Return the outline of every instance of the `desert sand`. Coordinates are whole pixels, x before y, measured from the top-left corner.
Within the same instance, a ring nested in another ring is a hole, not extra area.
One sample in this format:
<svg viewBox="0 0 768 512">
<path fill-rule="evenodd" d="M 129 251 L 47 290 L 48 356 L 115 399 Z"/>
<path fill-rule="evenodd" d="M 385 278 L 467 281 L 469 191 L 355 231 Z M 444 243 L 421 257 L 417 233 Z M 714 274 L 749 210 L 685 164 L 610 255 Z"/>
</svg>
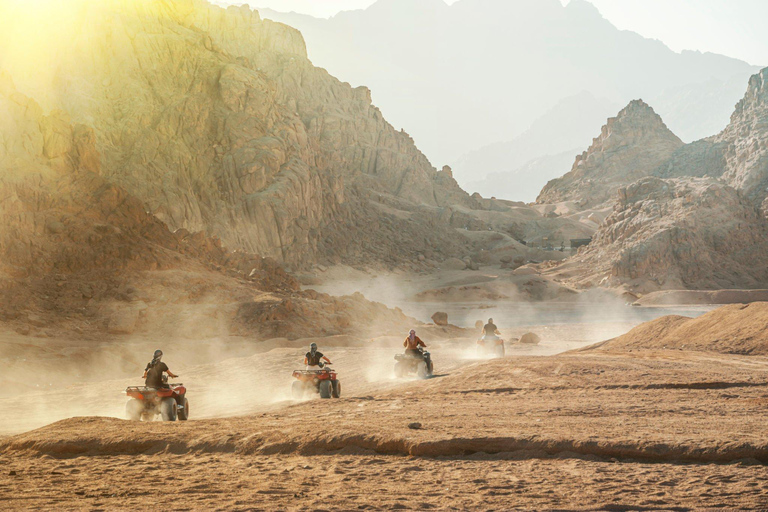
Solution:
<svg viewBox="0 0 768 512">
<path fill-rule="evenodd" d="M 275 348 L 261 354 L 176 369 L 188 384 L 193 420 L 173 423 L 136 423 L 109 417 L 102 409 L 106 403 L 117 416 L 122 402 L 119 391 L 131 378 L 70 387 L 49 392 L 51 414 L 76 404 L 87 416 L 63 420 L 29 432 L 7 436 L 0 441 L 0 499 L 5 509 L 143 509 L 170 498 L 175 508 L 236 510 L 259 509 L 543 509 L 693 509 L 711 507 L 759 509 L 768 505 L 768 438 L 764 430 L 764 412 L 768 399 L 768 357 L 731 354 L 727 347 L 696 347 L 698 351 L 604 344 L 586 348 L 588 341 L 566 341 L 589 326 L 570 325 L 545 334 L 539 347 L 511 347 L 505 359 L 485 360 L 473 357 L 471 337 L 429 341 L 436 363 L 435 379 L 398 381 L 392 377 L 391 362 L 397 339 L 368 340 L 359 346 L 350 339 L 325 340 L 344 385 L 342 399 L 293 401 L 289 397 L 290 372 L 303 351 L 299 348 Z M 13 411 L 14 421 L 36 421 L 23 406 L 40 394 L 2 398 L 2 409 Z M 707 316 L 718 314 L 721 321 L 734 312 L 718 310 L 691 322 L 706 322 Z"/>
</svg>

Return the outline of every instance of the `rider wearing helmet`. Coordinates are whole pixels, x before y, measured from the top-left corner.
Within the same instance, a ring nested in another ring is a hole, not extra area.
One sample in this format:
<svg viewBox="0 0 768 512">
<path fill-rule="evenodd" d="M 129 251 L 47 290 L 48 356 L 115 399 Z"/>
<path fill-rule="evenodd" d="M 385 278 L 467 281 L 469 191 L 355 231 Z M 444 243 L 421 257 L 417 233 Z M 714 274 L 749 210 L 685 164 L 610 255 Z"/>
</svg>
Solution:
<svg viewBox="0 0 768 512">
<path fill-rule="evenodd" d="M 317 350 L 317 343 L 311 343 L 309 352 L 305 354 L 304 364 L 308 366 L 319 366 L 321 369 L 324 365 L 322 361 L 323 360 L 328 364 L 332 364 L 330 360 Z"/>
<path fill-rule="evenodd" d="M 422 354 L 418 347 L 422 347 L 426 348 L 426 344 L 417 336 L 415 330 L 411 330 L 408 337 L 405 340 L 403 344 L 406 350 L 405 349 L 405 354 L 418 355 Z"/>
<path fill-rule="evenodd" d="M 483 328 L 483 339 L 496 339 L 499 337 L 500 333 L 492 318 L 489 318 L 487 324 Z"/>
<path fill-rule="evenodd" d="M 163 354 L 164 353 L 159 349 L 154 352 L 153 359 L 146 367 L 143 377 L 145 380 L 145 386 L 152 388 L 167 388 L 168 386 L 163 380 L 163 373 L 166 372 L 170 377 L 174 378 L 179 377 L 170 371 L 167 365 L 161 361 Z"/>
</svg>

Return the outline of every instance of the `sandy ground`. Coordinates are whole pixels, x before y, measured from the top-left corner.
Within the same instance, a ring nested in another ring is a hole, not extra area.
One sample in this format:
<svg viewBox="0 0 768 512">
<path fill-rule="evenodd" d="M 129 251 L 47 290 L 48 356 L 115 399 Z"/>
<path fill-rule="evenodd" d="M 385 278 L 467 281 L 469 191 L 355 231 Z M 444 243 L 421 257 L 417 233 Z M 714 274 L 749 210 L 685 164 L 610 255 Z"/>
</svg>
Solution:
<svg viewBox="0 0 768 512">
<path fill-rule="evenodd" d="M 209 418 L 243 415 L 290 405 L 291 371 L 300 367 L 309 342 L 315 341 L 330 358 L 341 377 L 345 396 L 387 389 L 398 384 L 393 371 L 394 355 L 402 350 L 400 338 L 360 339 L 348 336 L 289 341 L 280 339 L 257 342 L 241 338 L 216 339 L 197 342 L 186 340 L 163 340 L 165 360 L 186 386 L 195 418 Z M 0 409 L 11 414 L 0 415 L 0 435 L 15 434 L 75 416 L 100 416 L 123 417 L 126 400 L 123 391 L 127 386 L 141 384 L 141 373 L 148 357 L 157 347 L 158 341 L 138 338 L 123 341 L 108 340 L 98 344 L 88 341 L 40 339 L 6 332 L 0 335 L 1 360 L 10 369 L 9 374 L 31 377 L 24 388 L 2 376 L 4 386 L 0 396 Z M 531 330 L 541 336 L 542 342 L 536 346 L 508 344 L 508 354 L 512 357 L 527 355 L 549 355 L 585 346 L 627 331 L 631 326 L 622 322 L 590 325 L 544 326 L 502 330 L 510 341 Z M 441 339 L 430 329 L 421 334 L 432 351 L 438 375 L 448 374 L 460 367 L 477 362 L 474 338 Z"/>
<path fill-rule="evenodd" d="M 299 402 L 245 416 L 174 423 L 134 423 L 108 418 L 75 418 L 7 439 L 0 444 L 0 498 L 8 509 L 49 508 L 72 509 L 147 509 L 160 500 L 174 499 L 182 509 L 463 509 L 467 508 L 652 509 L 723 507 L 760 509 L 768 506 L 768 437 L 763 426 L 768 400 L 768 362 L 767 358 L 673 351 L 614 353 L 588 351 L 554 356 L 512 356 L 502 360 L 466 361 L 427 381 L 390 382 L 383 386 L 363 384 L 339 400 Z M 421 423 L 420 430 L 407 427 L 413 421 Z"/>
<path fill-rule="evenodd" d="M 434 357 L 436 376 L 426 381 L 394 378 L 393 355 L 401 350 L 399 336 L 369 339 L 347 336 L 293 340 L 280 339 L 257 341 L 240 337 L 159 340 L 132 336 L 83 341 L 0 332 L 0 363 L 10 370 L 0 376 L 0 510 L 149 510 L 161 506 L 184 510 L 549 509 L 574 510 L 679 510 L 709 508 L 768 509 L 768 437 L 764 427 L 768 396 L 768 357 L 630 347 L 585 349 L 588 345 L 624 334 L 640 322 L 667 312 L 657 308 L 634 308 L 616 303 L 552 305 L 472 301 L 442 305 L 460 325 L 473 326 L 475 317 L 497 316 L 504 337 L 510 341 L 531 330 L 543 338 L 539 346 L 508 345 L 507 357 L 496 361 L 475 356 L 474 331 L 426 327 L 420 330 Z M 159 341 L 166 352 L 165 360 L 189 388 L 191 421 L 136 423 L 123 420 L 125 386 L 138 384 L 144 364 Z M 410 299 L 414 291 L 447 284 L 453 286 L 489 276 L 465 272 L 413 278 L 412 288 L 387 284 L 393 277 L 352 279 L 331 292 L 359 292 L 422 317 L 436 305 Z M 342 399 L 293 401 L 290 396 L 291 370 L 297 369 L 310 340 L 332 359 L 342 381 Z M 584 319 L 587 308 L 598 314 Z"/>
<path fill-rule="evenodd" d="M 177 510 L 488 510 L 528 509 L 615 510 L 677 510 L 730 507 L 765 510 L 768 489 L 768 467 L 737 464 L 654 464 L 586 461 L 578 458 L 505 460 L 487 456 L 441 459 L 367 455 L 299 456 L 241 456 L 229 454 L 164 455 L 81 457 L 60 460 L 48 457 L 23 458 L 0 456 L 0 508 L 7 510 L 53 509 L 62 510 L 152 510 L 163 504 Z"/>
</svg>

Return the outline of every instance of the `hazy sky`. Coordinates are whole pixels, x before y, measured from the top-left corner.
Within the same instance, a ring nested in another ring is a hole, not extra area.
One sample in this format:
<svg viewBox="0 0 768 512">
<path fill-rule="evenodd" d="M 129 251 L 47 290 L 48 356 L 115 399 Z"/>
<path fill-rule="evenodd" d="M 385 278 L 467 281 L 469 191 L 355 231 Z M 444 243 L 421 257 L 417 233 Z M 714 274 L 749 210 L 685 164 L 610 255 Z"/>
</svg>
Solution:
<svg viewBox="0 0 768 512">
<path fill-rule="evenodd" d="M 768 66 L 768 32 L 765 28 L 765 23 L 768 18 L 768 0 L 591 0 L 606 18 L 619 28 L 635 31 L 646 37 L 659 39 L 675 50 L 690 49 L 718 53 L 742 59 L 754 65 Z M 294 11 L 321 17 L 328 17 L 342 10 L 366 8 L 376 0 L 245 0 L 253 7 L 267 7 L 281 11 Z M 218 0 L 218 3 L 242 3 L 242 0 Z M 457 0 L 445 0 L 450 4 Z M 560 0 L 565 4 L 570 0 Z"/>
</svg>

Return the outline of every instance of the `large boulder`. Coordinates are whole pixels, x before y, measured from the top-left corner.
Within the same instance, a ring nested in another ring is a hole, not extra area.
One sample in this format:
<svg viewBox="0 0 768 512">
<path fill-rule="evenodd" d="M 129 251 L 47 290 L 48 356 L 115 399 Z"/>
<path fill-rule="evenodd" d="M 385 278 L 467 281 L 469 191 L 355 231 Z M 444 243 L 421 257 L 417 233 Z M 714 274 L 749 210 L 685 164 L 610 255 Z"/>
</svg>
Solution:
<svg viewBox="0 0 768 512">
<path fill-rule="evenodd" d="M 441 326 L 445 326 L 449 325 L 448 322 L 448 314 L 444 312 L 437 312 L 433 314 L 431 318 L 435 324 Z"/>
<path fill-rule="evenodd" d="M 537 334 L 529 332 L 524 334 L 520 339 L 519 342 L 521 344 L 533 345 L 537 345 L 540 343 L 541 339 Z"/>
</svg>

